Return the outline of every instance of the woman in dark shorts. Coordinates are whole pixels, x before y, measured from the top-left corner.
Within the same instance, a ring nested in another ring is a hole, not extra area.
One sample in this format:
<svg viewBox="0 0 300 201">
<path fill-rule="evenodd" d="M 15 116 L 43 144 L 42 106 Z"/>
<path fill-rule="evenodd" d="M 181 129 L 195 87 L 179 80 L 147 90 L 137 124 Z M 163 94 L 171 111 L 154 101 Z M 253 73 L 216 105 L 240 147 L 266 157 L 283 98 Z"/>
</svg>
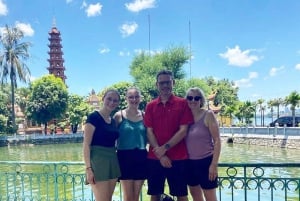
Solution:
<svg viewBox="0 0 300 201">
<path fill-rule="evenodd" d="M 147 152 L 146 147 L 147 141 L 146 134 L 146 130 L 143 123 L 143 112 L 138 109 L 139 105 L 141 101 L 141 93 L 139 89 L 135 87 L 129 87 L 126 93 L 127 108 L 119 111 L 115 115 L 115 119 L 118 125 L 120 135 L 117 141 L 117 153 L 119 161 L 121 172 L 121 177 L 119 178 L 123 192 L 123 201 L 138 201 L 142 186 L 146 178 L 147 172 L 146 164 L 147 160 Z"/>
<path fill-rule="evenodd" d="M 120 175 L 119 163 L 117 158 L 115 145 L 116 141 L 119 136 L 117 125 L 114 119 L 110 117 L 112 111 L 119 105 L 120 97 L 118 91 L 110 89 L 103 95 L 103 105 L 99 111 L 95 111 L 88 115 L 84 130 L 83 153 L 86 170 L 86 183 L 91 185 L 96 201 L 108 201 L 112 200 L 112 196 L 116 185 L 117 180 Z"/>
<path fill-rule="evenodd" d="M 189 189 L 194 201 L 203 201 L 203 193 L 206 200 L 213 201 L 217 201 L 216 190 L 218 185 L 217 181 L 218 171 L 218 163 L 221 149 L 219 127 L 218 123 L 213 111 L 205 109 L 205 103 L 206 103 L 204 94 L 201 89 L 195 87 L 188 89 L 186 97 L 189 106 L 193 114 L 194 119 L 194 123 L 190 126 L 186 137 L 186 141 L 189 157 L 187 168 L 187 182 L 189 186 Z"/>
</svg>

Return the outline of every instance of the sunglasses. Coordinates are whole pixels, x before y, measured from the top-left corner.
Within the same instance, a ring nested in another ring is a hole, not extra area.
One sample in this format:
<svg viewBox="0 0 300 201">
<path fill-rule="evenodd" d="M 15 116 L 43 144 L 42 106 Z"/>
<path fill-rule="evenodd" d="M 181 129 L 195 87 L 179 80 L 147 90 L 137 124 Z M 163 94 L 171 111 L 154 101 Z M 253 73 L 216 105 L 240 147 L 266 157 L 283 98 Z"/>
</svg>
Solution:
<svg viewBox="0 0 300 201">
<path fill-rule="evenodd" d="M 198 100 L 202 99 L 201 96 L 194 96 L 196 97 L 191 96 L 188 96 L 185 98 L 189 101 L 194 101 L 192 100 L 196 101 L 200 101 Z"/>
</svg>

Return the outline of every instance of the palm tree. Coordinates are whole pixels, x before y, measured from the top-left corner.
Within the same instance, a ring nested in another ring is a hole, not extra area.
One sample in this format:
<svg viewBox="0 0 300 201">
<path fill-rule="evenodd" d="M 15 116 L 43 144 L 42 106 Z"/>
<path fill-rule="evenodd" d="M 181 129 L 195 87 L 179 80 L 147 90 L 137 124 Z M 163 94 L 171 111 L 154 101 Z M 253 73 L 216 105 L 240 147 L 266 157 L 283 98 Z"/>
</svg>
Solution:
<svg viewBox="0 0 300 201">
<path fill-rule="evenodd" d="M 243 107 L 242 107 L 244 115 L 245 121 L 245 122 L 248 126 L 251 122 L 252 123 L 250 119 L 253 118 L 255 111 L 255 106 L 251 101 L 247 101 L 243 103 Z"/>
<path fill-rule="evenodd" d="M 279 111 L 280 105 L 283 105 L 284 104 L 284 100 L 283 102 L 282 98 L 277 98 L 279 99 L 275 99 L 273 100 L 273 104 L 276 108 L 277 106 L 277 118 L 279 118 Z"/>
<path fill-rule="evenodd" d="M 271 119 L 272 123 L 273 121 L 274 108 L 273 108 L 275 105 L 275 101 L 273 100 L 269 100 L 267 103 L 268 108 L 270 109 L 271 117 L 272 121 Z"/>
<path fill-rule="evenodd" d="M 257 126 L 257 106 L 259 104 L 255 101 L 254 100 L 251 104 L 253 105 L 254 111 L 254 125 Z"/>
<path fill-rule="evenodd" d="M 262 104 L 264 103 L 264 99 L 259 99 L 258 98 L 257 103 L 259 106 L 259 110 L 261 114 L 260 113 L 261 122 L 261 126 L 263 126 L 263 114 L 264 116 L 263 112 L 264 108 L 263 110 L 263 105 Z"/>
<path fill-rule="evenodd" d="M 297 91 L 293 91 L 289 96 L 287 96 L 285 100 L 286 100 L 286 103 L 291 105 L 292 114 L 293 118 L 293 128 L 295 125 L 295 112 L 296 106 L 299 106 L 300 102 L 300 95 Z"/>
<path fill-rule="evenodd" d="M 11 86 L 11 106 L 12 108 L 11 119 L 14 133 L 16 131 L 15 114 L 15 89 L 17 86 L 17 76 L 19 80 L 25 83 L 29 81 L 30 75 L 30 71 L 26 64 L 23 62 L 29 58 L 29 54 L 28 51 L 30 44 L 29 42 L 21 42 L 24 36 L 24 34 L 19 28 L 15 27 L 10 27 L 6 25 L 0 37 L 1 46 L 2 46 L 0 54 L 0 79 L 2 84 L 7 82 L 7 77 L 9 77 Z"/>
</svg>

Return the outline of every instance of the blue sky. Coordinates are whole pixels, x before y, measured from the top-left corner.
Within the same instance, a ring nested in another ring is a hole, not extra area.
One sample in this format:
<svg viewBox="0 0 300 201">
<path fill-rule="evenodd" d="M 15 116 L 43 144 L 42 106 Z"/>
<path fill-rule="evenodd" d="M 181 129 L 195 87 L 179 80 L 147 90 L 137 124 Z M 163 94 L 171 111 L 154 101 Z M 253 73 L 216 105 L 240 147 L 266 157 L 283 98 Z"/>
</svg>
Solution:
<svg viewBox="0 0 300 201">
<path fill-rule="evenodd" d="M 0 0 L 0 28 L 6 24 L 20 27 L 26 34 L 25 40 L 34 44 L 30 49 L 31 58 L 27 63 L 31 70 L 32 78 L 37 78 L 48 73 L 48 32 L 52 29 L 54 17 L 57 28 L 61 34 L 67 78 L 66 82 L 71 93 L 87 96 L 93 89 L 97 92 L 104 88 L 120 81 L 132 81 L 128 71 L 134 55 L 143 50 L 149 50 L 157 52 L 173 46 L 191 46 L 193 56 L 191 62 L 183 66 L 188 77 L 202 78 L 206 76 L 212 76 L 217 79 L 225 78 L 235 82 L 239 89 L 239 100 L 256 100 L 260 98 L 267 100 L 287 96 L 294 90 L 300 91 L 300 0 L 294 0 L 130 0 L 4 0 Z"/>
</svg>

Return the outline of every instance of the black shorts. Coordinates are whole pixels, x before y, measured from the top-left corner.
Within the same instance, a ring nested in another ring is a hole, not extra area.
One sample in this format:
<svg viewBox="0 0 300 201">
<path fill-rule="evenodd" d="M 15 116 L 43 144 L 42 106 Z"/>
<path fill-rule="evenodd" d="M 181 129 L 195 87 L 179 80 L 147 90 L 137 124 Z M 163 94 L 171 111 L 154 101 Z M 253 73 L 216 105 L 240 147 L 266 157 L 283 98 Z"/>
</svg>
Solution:
<svg viewBox="0 0 300 201">
<path fill-rule="evenodd" d="M 117 153 L 121 174 L 120 180 L 145 180 L 147 177 L 147 150 L 135 149 L 133 150 L 118 150 Z"/>
<path fill-rule="evenodd" d="M 148 195 L 156 195 L 163 194 L 164 192 L 164 187 L 166 178 L 169 186 L 169 191 L 172 196 L 187 196 L 187 186 L 185 174 L 186 168 L 186 164 L 187 160 L 182 160 L 172 161 L 172 167 L 170 168 L 166 168 L 162 167 L 159 160 L 148 159 Z"/>
<path fill-rule="evenodd" d="M 195 160 L 188 160 L 187 165 L 187 182 L 189 186 L 195 186 L 199 185 L 204 189 L 213 189 L 217 187 L 218 185 L 218 181 L 217 177 L 214 181 L 210 181 L 209 178 L 209 167 L 211 163 L 212 159 L 212 156 L 210 156 L 203 159 Z"/>
</svg>

